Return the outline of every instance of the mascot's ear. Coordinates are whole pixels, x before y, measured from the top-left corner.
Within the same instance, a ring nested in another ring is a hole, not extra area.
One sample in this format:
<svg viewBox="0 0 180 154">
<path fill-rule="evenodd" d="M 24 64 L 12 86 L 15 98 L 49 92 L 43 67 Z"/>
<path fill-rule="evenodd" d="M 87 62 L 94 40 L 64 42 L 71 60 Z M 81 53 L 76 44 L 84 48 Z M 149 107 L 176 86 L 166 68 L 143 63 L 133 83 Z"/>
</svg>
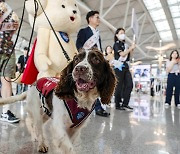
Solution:
<svg viewBox="0 0 180 154">
<path fill-rule="evenodd" d="M 75 98 L 74 93 L 75 84 L 72 77 L 73 66 L 73 62 L 74 61 L 70 62 L 67 66 L 61 73 L 60 81 L 59 82 L 55 89 L 55 93 L 58 98 L 59 96 L 59 98 L 64 100 L 66 99 L 70 99 Z"/>
<path fill-rule="evenodd" d="M 34 18 L 35 12 L 35 7 L 34 0 L 27 0 L 25 5 L 27 12 L 33 16 Z M 37 3 L 38 1 L 38 7 L 37 16 L 41 14 L 43 11 L 41 7 L 41 6 L 42 4 L 42 6 L 45 11 L 46 5 L 47 7 L 47 2 L 48 0 L 38 0 Z M 41 4 L 39 4 L 39 1 L 40 1 Z"/>
<path fill-rule="evenodd" d="M 103 79 L 103 81 L 100 87 L 98 87 L 98 90 L 100 93 L 101 102 L 104 104 L 109 104 L 111 100 L 111 98 L 114 92 L 116 86 L 117 80 L 114 72 L 111 67 L 107 61 L 105 61 L 105 65 L 104 70 L 102 81 Z"/>
</svg>

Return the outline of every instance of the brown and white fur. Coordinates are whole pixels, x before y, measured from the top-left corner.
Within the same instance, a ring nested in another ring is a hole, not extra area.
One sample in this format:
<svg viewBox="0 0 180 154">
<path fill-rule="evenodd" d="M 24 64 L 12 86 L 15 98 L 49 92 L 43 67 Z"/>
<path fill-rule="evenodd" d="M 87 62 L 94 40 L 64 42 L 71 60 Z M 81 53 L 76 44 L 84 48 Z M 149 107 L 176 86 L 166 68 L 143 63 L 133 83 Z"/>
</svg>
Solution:
<svg viewBox="0 0 180 154">
<path fill-rule="evenodd" d="M 28 90 L 27 97 L 27 106 L 28 114 L 31 118 L 32 128 L 36 134 L 37 139 L 38 143 L 38 151 L 43 152 L 47 152 L 48 150 L 45 139 L 45 135 L 51 135 L 54 144 L 58 153 L 65 153 L 69 154 L 74 153 L 73 143 L 77 137 L 79 133 L 85 122 L 78 126 L 74 128 L 69 128 L 72 124 L 71 120 L 65 107 L 63 100 L 75 98 L 77 99 L 78 105 L 79 107 L 84 108 L 91 110 L 92 106 L 97 98 L 100 97 L 103 104 L 108 104 L 114 91 L 116 83 L 116 79 L 113 71 L 106 60 L 104 59 L 103 54 L 96 49 L 93 49 L 89 51 L 82 51 L 74 57 L 73 61 L 69 63 L 67 67 L 61 72 L 60 80 L 52 95 L 52 101 L 46 101 L 51 103 L 52 109 L 52 115 L 50 118 L 44 113 L 40 107 L 42 105 L 39 97 L 39 93 L 34 85 Z M 4 100 L 0 100 L 0 104 L 3 101 L 4 104 L 16 101 L 25 97 L 25 93 L 20 96 L 16 96 L 9 98 L 7 102 Z M 51 131 L 46 134 L 43 128 L 45 124 L 50 124 Z"/>
</svg>

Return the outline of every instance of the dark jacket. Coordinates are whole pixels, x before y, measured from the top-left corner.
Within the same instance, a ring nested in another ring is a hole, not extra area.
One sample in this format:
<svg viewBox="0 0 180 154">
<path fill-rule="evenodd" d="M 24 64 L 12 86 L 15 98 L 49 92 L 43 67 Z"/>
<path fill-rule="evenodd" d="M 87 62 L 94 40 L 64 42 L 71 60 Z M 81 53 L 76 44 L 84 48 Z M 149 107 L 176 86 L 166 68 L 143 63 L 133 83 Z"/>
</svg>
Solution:
<svg viewBox="0 0 180 154">
<path fill-rule="evenodd" d="M 17 71 L 23 72 L 25 67 L 26 61 L 27 63 L 27 58 L 24 57 L 24 55 L 22 55 L 18 58 L 18 62 L 16 63 L 20 64 L 20 70 Z"/>
<path fill-rule="evenodd" d="M 113 46 L 114 54 L 115 61 L 116 60 L 118 60 L 120 56 L 119 53 L 119 51 L 123 52 L 125 49 L 125 43 L 121 41 L 116 41 Z M 130 61 L 130 53 L 129 53 L 125 62 L 123 63 L 125 64 L 125 68 L 129 68 L 128 64 L 126 62 L 129 61 Z"/>
<path fill-rule="evenodd" d="M 93 34 L 93 33 L 90 27 L 88 25 L 88 27 L 81 29 L 80 30 L 78 33 L 76 42 L 76 46 L 78 50 L 82 48 L 85 43 Z M 100 48 L 102 52 L 101 40 L 99 37 Z M 96 43 L 94 46 L 97 47 Z"/>
</svg>

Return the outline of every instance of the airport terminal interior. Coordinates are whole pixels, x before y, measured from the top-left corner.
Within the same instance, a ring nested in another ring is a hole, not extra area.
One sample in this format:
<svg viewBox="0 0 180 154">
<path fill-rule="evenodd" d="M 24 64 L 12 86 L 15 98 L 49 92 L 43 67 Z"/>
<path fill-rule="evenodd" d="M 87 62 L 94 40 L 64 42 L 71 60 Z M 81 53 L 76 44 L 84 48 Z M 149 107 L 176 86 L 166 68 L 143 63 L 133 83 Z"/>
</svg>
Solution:
<svg viewBox="0 0 180 154">
<path fill-rule="evenodd" d="M 130 45 L 135 42 L 136 46 L 130 61 L 129 66 L 133 82 L 133 87 L 130 98 L 129 106 L 133 108 L 131 111 L 127 110 L 120 110 L 116 108 L 115 99 L 115 95 L 112 96 L 110 104 L 106 105 L 102 105 L 105 110 L 111 114 L 107 117 L 98 116 L 94 110 L 90 116 L 86 127 L 82 129 L 81 133 L 78 139 L 74 144 L 74 149 L 77 154 L 180 154 L 180 104 L 175 104 L 178 95 L 180 100 L 180 94 L 176 92 L 174 87 L 173 91 L 171 105 L 165 104 L 167 89 L 167 81 L 168 77 L 167 68 L 167 63 L 169 60 L 171 52 L 175 50 L 180 53 L 180 0 L 74 0 L 81 13 L 81 23 L 79 29 L 71 35 L 74 42 L 76 42 L 78 31 L 82 28 L 87 27 L 86 14 L 91 10 L 95 10 L 99 11 L 100 24 L 98 28 L 100 35 L 103 52 L 108 45 L 113 46 L 114 42 L 114 35 L 117 28 L 124 27 L 126 36 L 126 43 Z M 22 100 L 9 105 L 0 105 L 0 115 L 7 108 L 17 117 L 21 120 L 17 123 L 7 122 L 0 120 L 0 154 L 38 154 L 38 144 L 31 135 L 30 132 L 28 117 L 26 110 L 26 100 Z M 25 0 L 6 0 L 5 1 L 18 16 L 22 24 L 20 33 L 16 32 L 11 39 L 15 42 L 18 35 L 18 40 L 15 47 L 16 59 L 16 64 L 19 56 L 23 54 L 24 47 L 28 47 L 32 31 L 32 24 L 29 19 L 26 8 L 23 16 L 22 16 Z M 179 70 L 174 73 L 178 78 L 178 82 L 175 84 L 176 88 L 180 89 L 180 57 L 177 65 Z M 49 145 L 48 154 L 59 154 L 54 149 L 51 136 L 49 136 Z M 13 95 L 17 94 L 17 82 L 12 82 Z M 32 50 L 33 43 L 37 36 L 36 29 L 32 36 L 30 47 Z M 58 1 L 56 0 L 45 0 L 48 1 Z M 64 5 L 64 0 L 60 0 Z M 60 9 L 64 8 L 63 4 Z M 28 89 L 32 86 L 29 84 Z M 0 15 L 0 23 L 2 22 Z M 26 0 L 27 1 L 35 1 L 33 0 Z"/>
</svg>

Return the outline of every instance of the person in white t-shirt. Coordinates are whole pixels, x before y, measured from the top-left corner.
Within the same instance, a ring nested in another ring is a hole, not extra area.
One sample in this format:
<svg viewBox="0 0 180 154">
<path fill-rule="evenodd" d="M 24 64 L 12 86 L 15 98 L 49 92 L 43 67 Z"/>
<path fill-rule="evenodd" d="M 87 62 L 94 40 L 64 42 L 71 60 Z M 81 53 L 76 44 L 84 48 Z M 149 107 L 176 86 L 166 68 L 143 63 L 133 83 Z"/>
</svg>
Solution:
<svg viewBox="0 0 180 154">
<path fill-rule="evenodd" d="M 166 97 L 165 104 L 166 106 L 170 106 L 171 105 L 171 101 L 173 93 L 173 88 L 175 87 L 174 95 L 174 99 L 176 107 L 180 108 L 180 99 L 179 101 L 180 97 L 180 59 L 179 52 L 177 50 L 173 50 L 170 55 L 170 58 L 168 62 L 167 60 L 166 69 L 166 70 L 168 74 L 167 83 Z"/>
</svg>

